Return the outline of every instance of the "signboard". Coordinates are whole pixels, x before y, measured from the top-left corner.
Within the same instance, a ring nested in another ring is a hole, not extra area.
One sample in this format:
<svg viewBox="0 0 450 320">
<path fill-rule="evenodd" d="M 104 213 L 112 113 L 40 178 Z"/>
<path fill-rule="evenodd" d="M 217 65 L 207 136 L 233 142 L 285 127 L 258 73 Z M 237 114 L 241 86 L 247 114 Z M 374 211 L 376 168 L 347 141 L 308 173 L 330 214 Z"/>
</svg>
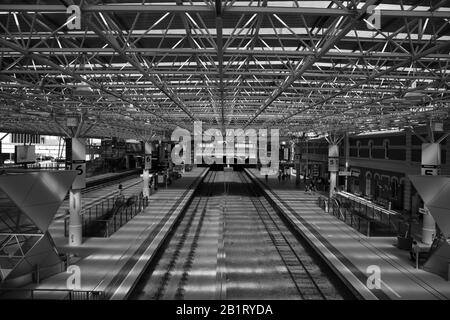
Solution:
<svg viewBox="0 0 450 320">
<path fill-rule="evenodd" d="M 152 169 L 152 155 L 150 154 L 146 154 L 144 158 L 145 158 L 145 165 L 144 169 L 147 170 Z"/>
<path fill-rule="evenodd" d="M 351 170 L 351 176 L 354 177 L 359 177 L 360 175 L 360 171 L 358 170 Z"/>
<path fill-rule="evenodd" d="M 328 160 L 328 170 L 332 172 L 336 172 L 339 171 L 339 158 L 337 157 L 329 157 Z"/>
<path fill-rule="evenodd" d="M 328 156 L 328 170 L 331 172 L 338 172 L 339 170 L 339 152 L 338 145 L 329 145 Z"/>
<path fill-rule="evenodd" d="M 421 175 L 439 175 L 440 171 L 441 158 L 441 151 L 440 144 L 436 143 L 422 143 Z"/>
<path fill-rule="evenodd" d="M 433 123 L 434 131 L 439 132 L 443 132 L 444 130 L 444 126 L 443 122 L 435 122 L 437 123 Z"/>
<path fill-rule="evenodd" d="M 439 166 L 435 165 L 422 165 L 421 168 L 421 174 L 424 175 L 438 175 L 440 174 L 440 170 Z"/>
<path fill-rule="evenodd" d="M 77 127 L 78 125 L 78 119 L 75 117 L 68 117 L 67 120 L 67 126 L 70 127 Z"/>
<path fill-rule="evenodd" d="M 318 164 L 314 164 L 312 170 L 312 176 L 314 177 L 318 177 L 319 175 L 319 166 Z"/>
<path fill-rule="evenodd" d="M 15 148 L 15 163 L 19 164 L 26 163 L 34 163 L 36 159 L 35 149 L 35 145 L 16 145 Z"/>
<path fill-rule="evenodd" d="M 71 150 L 72 148 L 71 157 L 71 169 L 76 171 L 77 175 L 72 185 L 72 189 L 82 189 L 86 187 L 86 151 L 85 140 L 83 139 L 71 138 Z"/>
<path fill-rule="evenodd" d="M 339 171 L 338 175 L 341 176 L 351 176 L 352 174 L 352 172 L 350 171 Z"/>
</svg>

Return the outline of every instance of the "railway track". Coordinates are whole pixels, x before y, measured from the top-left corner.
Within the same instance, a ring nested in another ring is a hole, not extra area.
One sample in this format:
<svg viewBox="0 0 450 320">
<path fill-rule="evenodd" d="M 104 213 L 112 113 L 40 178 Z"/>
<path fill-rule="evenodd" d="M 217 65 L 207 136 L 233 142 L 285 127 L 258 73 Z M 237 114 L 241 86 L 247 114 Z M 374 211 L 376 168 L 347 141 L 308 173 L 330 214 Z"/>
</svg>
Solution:
<svg viewBox="0 0 450 320">
<path fill-rule="evenodd" d="M 260 194 L 248 177 L 238 172 L 216 172 L 211 170 L 186 211 L 157 255 L 141 278 L 130 298 L 135 299 L 312 299 L 342 299 L 343 295 L 323 268 L 319 266 L 308 250 L 290 230 L 279 215 Z"/>
<path fill-rule="evenodd" d="M 194 210 L 190 211 L 186 217 L 187 221 L 182 227 L 182 233 L 177 237 L 178 239 L 176 246 L 169 261 L 166 266 L 166 271 L 162 277 L 153 298 L 158 300 L 162 298 L 164 294 L 172 296 L 176 299 L 182 299 L 184 295 L 184 288 L 187 282 L 188 274 L 191 269 L 196 250 L 198 246 L 198 242 L 199 236 L 203 223 L 209 198 L 212 194 L 214 188 L 207 188 L 206 195 L 203 195 L 196 197 L 194 205 Z M 182 270 L 171 284 L 169 283 L 172 277 L 172 273 L 175 269 L 178 258 L 182 255 L 181 251 L 184 247 L 189 249 L 185 254 L 184 261 L 182 265 Z M 209 185 L 214 181 L 216 174 L 214 171 L 203 184 Z M 197 223 L 194 223 L 194 219 L 198 217 Z M 194 232 L 194 235 L 191 239 L 190 235 Z M 172 285 L 176 283 L 176 286 Z"/>
<path fill-rule="evenodd" d="M 301 299 L 320 300 L 333 299 L 337 299 L 341 298 L 332 285 L 326 278 L 305 248 L 287 227 L 279 215 L 261 195 L 246 175 L 239 173 L 239 177 L 247 187 L 251 196 L 251 200 L 254 205 L 262 223 L 288 272 L 290 277 L 295 285 Z"/>
</svg>

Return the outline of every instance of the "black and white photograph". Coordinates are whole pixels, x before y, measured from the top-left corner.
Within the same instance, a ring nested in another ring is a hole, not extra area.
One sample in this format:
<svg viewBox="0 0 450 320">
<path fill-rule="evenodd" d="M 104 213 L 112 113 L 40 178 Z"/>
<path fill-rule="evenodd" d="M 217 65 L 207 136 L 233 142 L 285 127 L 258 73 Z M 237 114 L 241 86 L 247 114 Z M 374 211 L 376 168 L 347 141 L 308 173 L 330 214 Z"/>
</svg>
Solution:
<svg viewBox="0 0 450 320">
<path fill-rule="evenodd" d="M 0 306 L 22 308 L 36 300 L 46 309 L 58 304 L 107 305 L 120 305 L 119 300 L 160 310 L 163 318 L 286 318 L 289 311 L 312 305 L 322 313 L 327 305 L 345 308 L 348 299 L 361 306 L 365 300 L 450 300 L 450 0 L 319 0 L 315 1 L 219 0 L 0 0 Z M 404 309 L 422 308 L 413 304 Z"/>
</svg>

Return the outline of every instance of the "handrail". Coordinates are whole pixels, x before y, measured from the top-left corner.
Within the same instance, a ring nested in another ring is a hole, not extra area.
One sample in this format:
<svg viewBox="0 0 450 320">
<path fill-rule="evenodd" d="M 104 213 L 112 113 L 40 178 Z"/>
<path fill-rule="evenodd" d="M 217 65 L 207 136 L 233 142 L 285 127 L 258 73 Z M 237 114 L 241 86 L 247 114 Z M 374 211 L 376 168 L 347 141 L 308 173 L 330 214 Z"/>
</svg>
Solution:
<svg viewBox="0 0 450 320">
<path fill-rule="evenodd" d="M 399 215 L 399 213 L 395 211 L 384 208 L 370 201 L 352 194 L 344 191 L 341 191 L 336 194 L 343 197 L 354 200 L 356 202 L 362 203 L 366 205 L 370 206 L 377 210 L 389 215 Z"/>
<path fill-rule="evenodd" d="M 119 190 L 113 190 L 112 193 L 102 196 L 87 204 L 81 209 L 80 215 L 82 215 L 90 209 L 100 204 L 105 201 L 105 203 L 109 199 L 114 199 L 121 195 Z M 141 181 L 137 181 L 137 182 L 131 184 L 127 186 L 122 189 L 122 192 L 127 189 L 131 188 L 137 184 L 141 183 Z M 70 214 L 67 214 L 63 216 L 66 218 L 70 216 Z"/>
<path fill-rule="evenodd" d="M 11 169 L 35 169 L 52 170 L 66 170 L 66 164 L 64 163 L 28 163 L 25 168 L 23 164 L 19 164 L 13 163 L 15 164 L 4 164 L 0 166 L 0 169 L 6 169 L 4 170 Z"/>
<path fill-rule="evenodd" d="M 383 220 L 383 214 L 385 214 L 387 210 L 378 210 L 379 206 L 368 205 L 368 202 L 356 201 L 354 198 L 345 196 L 340 192 L 335 194 L 335 201 L 332 201 L 332 208 L 331 213 L 338 218 L 358 230 L 359 232 L 364 233 L 369 237 L 374 233 L 372 225 L 375 226 L 379 223 L 387 228 L 388 234 L 393 234 L 397 232 L 396 228 L 392 223 L 391 216 L 396 217 L 396 215 L 390 214 L 386 214 Z"/>
<path fill-rule="evenodd" d="M 95 205 L 95 211 L 90 209 L 94 208 L 94 205 L 82 215 L 82 219 L 83 231 L 87 228 L 90 223 L 102 223 L 106 224 L 105 233 L 102 237 L 108 237 L 118 230 L 121 227 L 148 206 L 148 198 L 137 195 L 129 196 L 126 202 L 125 197 L 122 195 L 112 198 L 108 198 L 101 202 Z M 68 232 L 67 224 L 70 217 L 66 216 L 64 219 L 64 233 L 67 238 Z M 98 219 L 103 217 L 111 211 L 116 209 L 118 212 L 113 212 L 111 217 L 107 219 Z M 124 199 L 119 203 L 117 201 L 121 199 Z M 131 198 L 132 200 L 128 203 Z"/>
<path fill-rule="evenodd" d="M 29 294 L 28 297 L 32 299 L 40 299 L 36 297 L 36 293 L 45 293 L 43 292 L 52 293 L 65 293 L 63 300 L 101 300 L 105 299 L 105 295 L 103 291 L 93 290 L 83 290 L 79 289 L 75 290 L 69 289 L 58 289 L 28 288 L 0 288 L 0 300 L 1 298 L 1 292 L 26 292 Z M 14 296 L 14 299 L 18 298 Z M 25 296 L 24 299 L 28 299 Z M 53 297 L 48 299 L 54 299 Z"/>
</svg>

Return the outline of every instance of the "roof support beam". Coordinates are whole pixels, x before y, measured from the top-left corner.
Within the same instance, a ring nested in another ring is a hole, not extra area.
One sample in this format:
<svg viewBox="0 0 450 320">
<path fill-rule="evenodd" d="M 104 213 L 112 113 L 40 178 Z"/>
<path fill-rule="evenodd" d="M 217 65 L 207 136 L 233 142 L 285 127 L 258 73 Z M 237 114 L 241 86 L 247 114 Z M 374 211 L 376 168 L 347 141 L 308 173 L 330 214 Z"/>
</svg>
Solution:
<svg viewBox="0 0 450 320">
<path fill-rule="evenodd" d="M 390 73 L 406 65 L 412 64 L 415 61 L 428 54 L 436 51 L 442 49 L 450 48 L 450 43 L 444 43 L 431 48 L 422 52 L 389 68 L 379 72 L 372 74 L 362 81 L 346 87 L 343 89 L 319 101 L 308 107 L 292 113 L 276 122 L 280 123 L 298 114 L 310 109 L 314 107 L 322 104 L 338 96 L 355 89 L 356 90 L 361 86 L 368 83 L 373 80 L 377 78 Z M 408 92 L 417 91 L 414 89 L 410 89 L 408 90 L 404 90 L 404 92 Z"/>
<path fill-rule="evenodd" d="M 197 47 L 197 43 L 193 38 L 192 31 L 188 21 L 187 14 L 180 12 L 180 17 L 185 30 L 186 38 L 191 48 L 187 48 L 193 51 L 193 56 L 198 69 L 201 69 L 198 74 L 200 77 L 203 84 L 207 90 L 210 90 L 210 86 L 208 86 L 209 79 L 206 74 L 210 72 L 207 69 L 206 65 L 199 57 L 198 53 L 201 49 Z M 209 97 L 214 113 L 217 113 L 215 109 L 215 102 L 211 94 Z M 178 6 L 183 6 L 182 0 L 177 0 L 176 2 Z M 216 53 L 216 49 L 212 49 L 214 54 Z M 211 71 L 211 74 L 217 74 L 213 71 Z M 217 118 L 216 116 L 216 121 L 219 122 Z M 204 67 L 207 70 L 203 70 Z M 190 73 L 191 75 L 194 73 Z"/>
<path fill-rule="evenodd" d="M 316 53 L 312 51 L 282 50 L 238 49 L 224 49 L 221 53 L 215 49 L 201 48 L 177 48 L 173 49 L 168 52 L 167 49 L 149 48 L 128 48 L 123 50 L 123 53 L 128 54 L 138 53 L 153 56 L 158 55 L 165 56 L 170 55 L 174 56 L 187 55 L 221 55 L 223 61 L 224 56 L 244 55 L 262 56 L 266 57 L 268 56 L 295 57 L 314 56 Z M 348 59 L 353 58 L 376 59 L 382 59 L 393 60 L 400 58 L 408 57 L 410 54 L 403 52 L 379 52 L 367 51 L 363 53 L 359 52 L 329 52 L 321 58 L 334 58 Z M 30 48 L 29 52 L 46 54 L 69 55 L 78 55 L 81 53 L 107 55 L 117 55 L 117 51 L 112 48 L 46 48 Z M 0 48 L 0 53 L 6 53 L 3 57 L 22 54 L 10 48 Z M 450 59 L 450 54 L 433 54 L 426 57 L 429 59 Z M 217 61 L 220 65 L 220 60 Z"/>
<path fill-rule="evenodd" d="M 140 106 L 133 102 L 129 100 L 124 98 L 121 94 L 112 90 L 105 89 L 102 85 L 97 84 L 97 83 L 84 78 L 78 74 L 75 73 L 63 67 L 58 65 L 45 57 L 32 53 L 30 53 L 24 48 L 16 44 L 0 38 L 0 44 L 14 49 L 31 58 L 54 69 L 59 71 L 63 74 L 67 75 L 81 82 L 87 83 L 92 87 L 100 90 L 109 95 L 117 98 L 129 104 L 135 105 L 144 111 L 150 113 L 168 123 L 174 124 L 171 120 L 164 117 L 156 113 L 153 113 L 147 109 Z"/>
<path fill-rule="evenodd" d="M 172 91 L 164 82 L 160 81 L 155 77 L 149 74 L 136 59 L 132 58 L 128 55 L 125 52 L 119 45 L 112 34 L 106 34 L 99 28 L 95 24 L 88 20 L 89 25 L 93 30 L 96 33 L 109 45 L 116 50 L 116 51 L 122 58 L 128 62 L 140 72 L 144 77 L 146 79 L 150 81 L 182 110 L 192 119 L 195 120 L 195 117 L 190 111 L 183 103 Z"/>
<path fill-rule="evenodd" d="M 266 7 L 256 6 L 228 6 L 223 9 L 224 14 L 230 13 L 245 14 L 275 14 L 303 15 L 314 16 L 332 16 L 336 17 L 343 16 L 359 16 L 366 13 L 365 7 L 354 11 L 334 8 L 293 7 L 284 7 L 270 6 Z M 152 12 L 156 13 L 167 12 L 210 13 L 214 10 L 211 6 L 203 5 L 185 5 L 181 6 L 173 5 L 153 5 L 149 4 L 135 5 L 126 4 L 128 5 L 104 4 L 106 5 L 85 5 L 81 7 L 81 12 L 91 12 L 95 13 L 100 12 L 119 12 L 123 13 L 128 12 Z M 381 16 L 394 18 L 405 17 L 439 19 L 450 18 L 450 11 L 436 11 L 412 10 L 386 10 L 380 9 Z M 63 5 L 34 5 L 8 4 L 6 5 L 0 5 L 0 12 L 35 12 L 58 13 L 66 13 L 67 7 Z"/>
<path fill-rule="evenodd" d="M 216 12 L 216 23 L 217 45 L 217 53 L 219 76 L 219 86 L 220 98 L 221 118 L 222 134 L 225 134 L 225 118 L 224 95 L 224 82 L 223 59 L 223 27 L 222 10 L 223 12 L 222 4 L 222 0 L 216 0 L 215 4 Z"/>
<path fill-rule="evenodd" d="M 306 57 L 303 63 L 299 64 L 295 72 L 284 80 L 282 84 L 278 89 L 274 90 L 262 105 L 244 126 L 245 128 L 249 125 L 274 101 L 293 83 L 299 78 L 313 65 L 331 49 L 341 39 L 351 30 L 356 23 L 366 15 L 366 8 L 376 2 L 376 0 L 369 0 L 364 3 L 363 9 L 364 13 L 359 15 L 350 21 L 339 31 L 334 36 L 329 33 L 336 31 L 333 29 L 339 26 L 333 24 L 332 30 L 328 29 L 327 33 L 324 37 L 325 43 L 321 47 L 316 55 Z M 337 23 L 344 23 L 339 19 Z"/>
</svg>

